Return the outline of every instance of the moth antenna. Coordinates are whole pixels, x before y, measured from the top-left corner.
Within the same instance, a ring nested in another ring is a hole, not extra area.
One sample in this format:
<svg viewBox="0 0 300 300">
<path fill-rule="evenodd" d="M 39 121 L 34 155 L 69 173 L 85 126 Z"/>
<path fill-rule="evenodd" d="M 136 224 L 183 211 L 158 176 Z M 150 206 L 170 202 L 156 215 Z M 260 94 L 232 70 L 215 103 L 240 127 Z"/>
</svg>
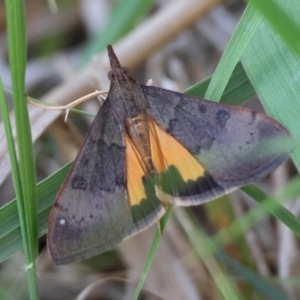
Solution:
<svg viewBox="0 0 300 300">
<path fill-rule="evenodd" d="M 111 67 L 112 69 L 113 70 L 117 68 L 121 68 L 121 65 L 111 45 L 108 45 L 107 48 L 109 58 Z"/>
</svg>

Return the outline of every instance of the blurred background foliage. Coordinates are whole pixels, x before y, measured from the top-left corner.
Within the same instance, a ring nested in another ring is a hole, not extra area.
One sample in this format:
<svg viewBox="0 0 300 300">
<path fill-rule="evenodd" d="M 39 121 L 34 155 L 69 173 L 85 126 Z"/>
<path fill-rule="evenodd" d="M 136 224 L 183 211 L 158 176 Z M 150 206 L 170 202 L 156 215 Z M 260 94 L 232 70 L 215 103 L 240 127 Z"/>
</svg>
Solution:
<svg viewBox="0 0 300 300">
<path fill-rule="evenodd" d="M 109 86 L 106 74 L 109 70 L 106 52 L 106 44 L 112 44 L 122 64 L 128 67 L 136 80 L 144 83 L 151 78 L 156 86 L 187 93 L 238 105 L 244 105 L 258 111 L 265 111 L 288 128 L 295 140 L 299 140 L 299 102 L 297 98 L 300 93 L 299 58 L 299 22 L 300 4 L 297 0 L 271 1 L 265 6 L 257 1 L 246 9 L 247 3 L 239 0 L 222 1 L 212 0 L 191 1 L 159 0 L 106 0 L 50 1 L 29 0 L 25 2 L 27 48 L 26 93 L 36 99 L 53 104 L 63 105 L 97 89 L 107 90 Z M 75 157 L 94 117 L 72 111 L 66 123 L 60 111 L 47 111 L 28 105 L 36 164 L 32 171 L 40 183 L 37 190 L 38 208 L 39 255 L 36 272 L 40 299 L 132 299 L 145 262 L 151 264 L 151 254 L 154 259 L 139 299 L 300 299 L 299 223 L 297 218 L 300 213 L 299 188 L 299 153 L 295 150 L 293 157 L 268 176 L 255 184 L 260 190 L 250 187 L 244 189 L 251 197 L 239 190 L 214 202 L 188 209 L 174 208 L 158 249 L 148 255 L 157 228 L 154 226 L 123 242 L 113 250 L 83 262 L 57 267 L 53 265 L 46 248 L 45 236 L 48 214 L 56 193 L 69 167 L 64 165 Z M 28 289 L 17 208 L 11 176 L 3 123 L 0 128 L 0 194 L 0 299 L 28 299 Z M 0 4 L 0 73 L 8 106 L 12 109 L 10 67 L 8 63 L 8 53 L 5 6 L 2 0 Z M 93 115 L 100 106 L 96 98 L 81 105 L 80 109 Z M 14 118 L 11 114 L 11 121 L 14 129 Z"/>
</svg>

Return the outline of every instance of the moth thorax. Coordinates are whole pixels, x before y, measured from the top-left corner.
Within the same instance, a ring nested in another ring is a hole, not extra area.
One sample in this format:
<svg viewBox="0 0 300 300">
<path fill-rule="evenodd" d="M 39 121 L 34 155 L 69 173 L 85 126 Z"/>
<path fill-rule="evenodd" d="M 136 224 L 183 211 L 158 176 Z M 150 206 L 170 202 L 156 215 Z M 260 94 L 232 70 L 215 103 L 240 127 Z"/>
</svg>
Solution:
<svg viewBox="0 0 300 300">
<path fill-rule="evenodd" d="M 126 118 L 126 131 L 138 153 L 141 160 L 141 163 L 144 169 L 145 174 L 154 173 L 154 168 L 152 160 L 151 151 L 151 146 L 150 142 L 149 129 L 147 117 L 145 114 L 139 114 L 132 118 Z"/>
</svg>

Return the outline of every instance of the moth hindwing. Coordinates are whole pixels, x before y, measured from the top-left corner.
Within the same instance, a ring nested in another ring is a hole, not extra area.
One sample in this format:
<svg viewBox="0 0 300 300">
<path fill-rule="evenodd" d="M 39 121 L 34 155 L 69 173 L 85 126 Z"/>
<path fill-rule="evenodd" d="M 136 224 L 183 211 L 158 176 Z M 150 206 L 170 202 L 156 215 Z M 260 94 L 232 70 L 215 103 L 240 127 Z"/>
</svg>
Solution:
<svg viewBox="0 0 300 300">
<path fill-rule="evenodd" d="M 170 202 L 183 206 L 196 205 L 215 198 L 236 188 L 254 181 L 266 175 L 287 158 L 288 152 L 285 142 L 290 139 L 287 130 L 274 120 L 265 115 L 245 108 L 217 103 L 152 86 L 141 85 L 129 76 L 126 69 L 121 66 L 111 46 L 107 46 L 112 70 L 109 75 L 111 83 L 107 99 L 100 109 L 91 127 L 67 177 L 59 191 L 49 217 L 48 228 L 48 247 L 55 264 L 62 264 L 87 258 L 111 249 L 123 239 L 144 229 L 158 220 L 164 213 L 166 208 Z"/>
</svg>

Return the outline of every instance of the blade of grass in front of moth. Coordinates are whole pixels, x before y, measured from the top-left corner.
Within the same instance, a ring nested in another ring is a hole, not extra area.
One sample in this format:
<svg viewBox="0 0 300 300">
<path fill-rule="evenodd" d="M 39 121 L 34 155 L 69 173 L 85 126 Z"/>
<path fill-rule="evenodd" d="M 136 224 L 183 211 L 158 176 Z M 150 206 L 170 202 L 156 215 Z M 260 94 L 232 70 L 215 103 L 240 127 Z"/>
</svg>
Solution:
<svg viewBox="0 0 300 300">
<path fill-rule="evenodd" d="M 139 281 L 133 298 L 135 300 L 137 300 L 144 284 L 146 280 L 147 276 L 149 272 L 155 256 L 162 237 L 162 235 L 167 223 L 172 209 L 172 205 L 169 205 L 169 206 L 164 216 L 160 219 L 159 229 L 157 230 L 152 242 L 146 261 Z"/>
</svg>

